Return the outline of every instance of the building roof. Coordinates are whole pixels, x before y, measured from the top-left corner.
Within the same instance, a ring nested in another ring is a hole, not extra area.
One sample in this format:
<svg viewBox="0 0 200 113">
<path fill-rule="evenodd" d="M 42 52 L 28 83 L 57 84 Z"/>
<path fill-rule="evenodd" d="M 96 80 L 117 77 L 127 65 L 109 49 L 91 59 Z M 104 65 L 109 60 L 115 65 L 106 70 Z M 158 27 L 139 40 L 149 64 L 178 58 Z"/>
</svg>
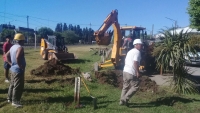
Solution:
<svg viewBox="0 0 200 113">
<path fill-rule="evenodd" d="M 178 28 L 174 31 L 179 34 L 183 29 L 183 33 L 187 33 L 185 32 L 190 33 L 200 33 L 200 31 L 199 31 L 196 29 L 191 28 L 189 26 L 182 28 Z M 155 35 L 155 38 L 163 37 L 165 36 L 161 33 L 159 33 Z M 169 31 L 172 33 L 173 31 L 174 30 Z"/>
</svg>

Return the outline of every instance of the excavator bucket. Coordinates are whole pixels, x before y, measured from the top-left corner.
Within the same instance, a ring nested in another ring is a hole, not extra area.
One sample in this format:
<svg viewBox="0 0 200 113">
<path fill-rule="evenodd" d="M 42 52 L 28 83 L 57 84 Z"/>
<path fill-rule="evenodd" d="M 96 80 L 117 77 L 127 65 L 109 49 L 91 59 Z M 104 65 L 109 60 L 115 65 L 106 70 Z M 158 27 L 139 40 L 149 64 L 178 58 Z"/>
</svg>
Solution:
<svg viewBox="0 0 200 113">
<path fill-rule="evenodd" d="M 105 34 L 98 36 L 97 34 L 95 37 L 96 40 L 98 45 L 109 45 L 111 41 L 112 35 L 114 33 L 103 33 Z"/>
<path fill-rule="evenodd" d="M 53 58 L 55 58 L 57 60 L 70 60 L 77 59 L 73 53 L 53 53 Z"/>
</svg>

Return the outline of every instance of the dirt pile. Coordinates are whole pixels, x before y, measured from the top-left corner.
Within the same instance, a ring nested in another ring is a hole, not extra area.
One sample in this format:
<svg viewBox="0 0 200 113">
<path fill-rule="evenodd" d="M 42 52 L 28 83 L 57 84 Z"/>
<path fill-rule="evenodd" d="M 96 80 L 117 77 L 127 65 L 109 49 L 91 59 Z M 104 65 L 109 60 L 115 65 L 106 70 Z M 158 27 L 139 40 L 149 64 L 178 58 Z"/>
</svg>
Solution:
<svg viewBox="0 0 200 113">
<path fill-rule="evenodd" d="M 63 64 L 63 63 L 55 59 L 51 59 L 53 60 L 50 60 L 46 62 L 42 65 L 35 69 L 31 70 L 31 75 L 41 76 L 45 76 L 58 75 L 63 75 L 76 74 L 80 73 L 80 70 L 78 69 L 74 69 L 68 66 Z"/>
<path fill-rule="evenodd" d="M 147 76 L 143 76 L 139 79 L 141 80 L 140 85 L 139 91 L 143 92 L 147 91 L 148 92 L 157 92 L 158 88 L 158 87 L 155 81 L 153 81 Z"/>
<path fill-rule="evenodd" d="M 121 89 L 122 89 L 123 85 L 123 76 L 122 78 L 123 72 L 120 70 L 107 70 L 109 71 L 96 72 L 95 75 L 99 83 L 100 82 L 101 84 L 105 84 L 105 83 L 115 86 L 113 87 L 117 87 Z M 139 91 L 144 92 L 157 92 L 158 87 L 155 81 L 152 81 L 149 77 L 145 76 L 143 76 L 139 79 L 141 80 L 140 85 Z"/>
<path fill-rule="evenodd" d="M 122 71 L 118 70 L 107 70 L 109 71 L 95 72 L 95 75 L 97 79 L 101 84 L 105 84 L 105 83 L 115 86 L 113 87 L 118 87 L 122 88 L 123 81 L 122 74 L 123 74 Z"/>
</svg>

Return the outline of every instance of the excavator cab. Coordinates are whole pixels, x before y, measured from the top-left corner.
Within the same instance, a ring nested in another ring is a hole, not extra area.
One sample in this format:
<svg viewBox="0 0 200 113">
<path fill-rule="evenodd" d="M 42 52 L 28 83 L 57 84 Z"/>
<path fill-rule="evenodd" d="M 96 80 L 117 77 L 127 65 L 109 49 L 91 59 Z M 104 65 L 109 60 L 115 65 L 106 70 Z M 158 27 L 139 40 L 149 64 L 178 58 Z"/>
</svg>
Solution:
<svg viewBox="0 0 200 113">
<path fill-rule="evenodd" d="M 42 58 L 45 60 L 52 60 L 50 59 L 54 58 L 58 60 L 67 60 L 76 59 L 75 55 L 73 53 L 69 53 L 67 47 L 65 45 L 64 41 L 64 37 L 58 38 L 55 37 L 57 36 L 48 36 L 48 39 L 46 39 L 42 38 L 41 41 L 41 46 L 40 55 L 42 55 Z"/>
<path fill-rule="evenodd" d="M 126 38 L 127 37 L 131 38 L 134 42 L 135 39 L 142 39 L 140 40 L 144 41 L 145 31 L 146 28 L 134 26 L 124 26 L 126 27 L 122 27 L 120 28 L 122 33 L 122 36 Z"/>
</svg>

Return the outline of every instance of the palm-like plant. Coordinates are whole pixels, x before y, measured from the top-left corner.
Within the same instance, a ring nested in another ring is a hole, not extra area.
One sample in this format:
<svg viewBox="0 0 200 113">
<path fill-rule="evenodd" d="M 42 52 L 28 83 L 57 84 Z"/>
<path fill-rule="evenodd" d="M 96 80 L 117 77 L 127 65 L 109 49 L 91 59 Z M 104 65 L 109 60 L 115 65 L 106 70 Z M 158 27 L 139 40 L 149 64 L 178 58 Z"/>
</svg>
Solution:
<svg viewBox="0 0 200 113">
<path fill-rule="evenodd" d="M 183 29 L 180 33 L 176 33 L 175 30 L 171 31 L 167 30 L 162 30 L 162 32 L 161 32 L 164 36 L 165 38 L 163 42 L 161 43 L 160 43 L 159 47 L 161 47 L 160 52 L 157 56 L 156 60 L 157 64 L 157 68 L 161 68 L 165 71 L 170 69 L 170 63 L 172 68 L 173 74 L 173 89 L 175 92 L 182 93 L 191 93 L 198 92 L 198 90 L 196 90 L 196 88 L 193 82 L 194 81 L 189 80 L 188 78 L 189 74 L 188 73 L 188 69 L 184 67 L 185 62 L 184 57 L 185 56 L 187 56 L 188 58 L 189 54 L 187 53 L 191 52 L 194 54 L 196 53 L 195 49 L 189 44 L 189 36 L 187 32 L 185 33 L 183 33 Z"/>
</svg>

